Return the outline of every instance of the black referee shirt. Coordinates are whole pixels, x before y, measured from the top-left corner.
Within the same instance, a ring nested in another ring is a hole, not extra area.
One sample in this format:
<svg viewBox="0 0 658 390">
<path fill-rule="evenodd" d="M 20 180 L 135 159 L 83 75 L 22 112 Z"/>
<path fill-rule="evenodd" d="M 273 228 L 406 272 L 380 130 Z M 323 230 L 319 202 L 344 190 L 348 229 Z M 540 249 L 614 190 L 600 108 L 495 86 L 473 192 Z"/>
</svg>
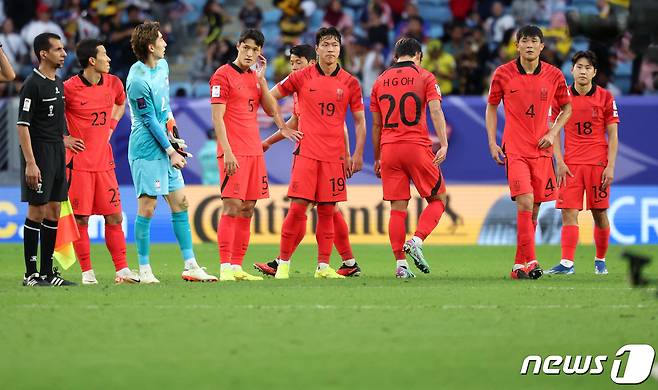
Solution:
<svg viewBox="0 0 658 390">
<path fill-rule="evenodd" d="M 63 81 L 58 77 L 52 80 L 43 75 L 38 69 L 34 69 L 32 73 L 25 81 L 22 87 L 20 94 L 19 112 L 18 116 L 17 125 L 23 125 L 29 128 L 30 137 L 32 142 L 45 142 L 49 143 L 58 142 L 63 142 L 63 136 L 66 128 L 64 90 Z"/>
</svg>

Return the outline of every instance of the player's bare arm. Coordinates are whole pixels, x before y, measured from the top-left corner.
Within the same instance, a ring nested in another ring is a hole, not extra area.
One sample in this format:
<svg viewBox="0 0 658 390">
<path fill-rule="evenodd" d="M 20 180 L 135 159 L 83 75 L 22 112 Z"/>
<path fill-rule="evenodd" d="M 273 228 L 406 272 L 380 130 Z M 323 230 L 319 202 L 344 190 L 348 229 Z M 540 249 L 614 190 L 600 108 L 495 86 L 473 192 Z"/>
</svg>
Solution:
<svg viewBox="0 0 658 390">
<path fill-rule="evenodd" d="M 604 189 L 611 185 L 613 181 L 614 177 L 614 171 L 616 160 L 618 148 L 618 123 L 611 123 L 606 126 L 606 130 L 608 137 L 608 163 L 605 169 L 602 174 L 602 180 L 601 185 L 603 189 Z"/>
<path fill-rule="evenodd" d="M 442 110 L 440 101 L 436 99 L 429 102 L 430 116 L 440 143 L 440 147 L 435 156 L 434 164 L 439 165 L 446 160 L 448 148 L 448 143 L 446 129 L 446 123 L 444 114 Z"/>
<path fill-rule="evenodd" d="M 557 165 L 556 176 L 557 186 L 561 187 L 566 184 L 566 176 L 574 177 L 574 176 L 569 169 L 564 160 L 564 156 L 562 150 L 561 135 L 562 134 L 558 133 L 555 139 L 554 146 L 554 154 L 556 159 Z"/>
<path fill-rule="evenodd" d="M 365 115 L 363 110 L 352 113 L 355 125 L 355 131 L 356 141 L 354 154 L 352 156 L 352 174 L 358 172 L 362 169 L 363 165 L 363 153 L 365 145 L 366 132 L 366 128 Z"/>
<path fill-rule="evenodd" d="M 353 176 L 352 167 L 352 160 L 350 146 L 349 134 L 348 129 L 346 123 L 344 123 L 344 134 L 343 132 L 345 147 L 345 173 L 347 178 L 351 178 Z"/>
<path fill-rule="evenodd" d="M 239 167 L 236 157 L 233 153 L 227 137 L 227 133 L 224 121 L 224 115 L 226 111 L 226 104 L 213 104 L 211 107 L 213 124 L 217 140 L 222 148 L 224 154 L 223 158 L 224 162 L 224 169 L 227 175 L 230 176 L 234 174 Z"/>
<path fill-rule="evenodd" d="M 538 145 L 540 149 L 544 149 L 549 147 L 553 145 L 560 131 L 568 121 L 570 117 L 572 112 L 572 108 L 570 103 L 560 106 L 561 110 L 556 119 L 554 124 L 549 130 L 546 135 L 540 139 Z"/>
<path fill-rule="evenodd" d="M 123 116 L 125 112 L 125 103 L 126 105 L 125 101 L 124 104 L 120 105 L 114 104 L 112 112 L 111 119 L 110 133 L 108 138 L 108 142 L 114 132 L 118 123 L 121 119 Z"/>
<path fill-rule="evenodd" d="M 263 152 L 266 152 L 274 144 L 286 139 L 283 135 L 280 130 L 278 130 L 271 135 L 262 142 Z M 298 120 L 297 116 L 293 114 L 286 122 L 287 127 L 290 129 L 297 130 L 298 128 Z"/>
<path fill-rule="evenodd" d="M 41 180 L 41 173 L 39 168 L 36 163 L 32 148 L 31 140 L 28 127 L 23 125 L 18 125 L 17 128 L 19 137 L 19 141 L 26 164 L 25 174 L 27 186 L 31 189 L 36 191 Z"/>
<path fill-rule="evenodd" d="M 3 50 L 0 45 L 0 81 L 11 81 L 15 79 L 16 75 L 12 66 Z"/>
<path fill-rule="evenodd" d="M 504 165 L 505 156 L 503 151 L 497 143 L 496 137 L 497 129 L 497 105 L 487 104 L 485 117 L 486 127 L 488 139 L 488 143 L 491 156 L 496 163 L 500 165 Z"/>
<path fill-rule="evenodd" d="M 381 168 L 380 164 L 381 146 L 381 140 L 382 122 L 381 113 L 372 111 L 372 139 L 374 151 L 374 164 L 373 169 L 377 177 L 381 179 Z"/>
<path fill-rule="evenodd" d="M 257 74 L 262 93 L 261 98 L 261 104 L 265 112 L 272 117 L 279 131 L 282 136 L 289 139 L 294 142 L 298 142 L 302 137 L 302 133 L 295 129 L 288 128 L 287 123 L 282 119 L 277 101 L 272 95 L 268 89 L 268 85 L 265 76 L 267 61 L 261 54 L 259 57 L 259 64 Z"/>
</svg>

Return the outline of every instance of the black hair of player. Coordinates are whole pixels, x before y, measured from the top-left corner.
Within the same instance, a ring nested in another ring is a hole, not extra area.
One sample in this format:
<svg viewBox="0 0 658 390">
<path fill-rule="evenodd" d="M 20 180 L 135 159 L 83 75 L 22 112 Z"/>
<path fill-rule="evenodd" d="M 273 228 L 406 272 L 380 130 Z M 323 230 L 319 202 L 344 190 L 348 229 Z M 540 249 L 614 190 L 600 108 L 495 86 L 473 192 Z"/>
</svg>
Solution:
<svg viewBox="0 0 658 390">
<path fill-rule="evenodd" d="M 422 48 L 420 42 L 414 38 L 406 37 L 408 38 L 402 38 L 397 41 L 394 48 L 394 56 L 397 58 L 405 56 L 414 57 L 418 53 L 422 53 Z"/>
<path fill-rule="evenodd" d="M 80 65 L 83 70 L 90 66 L 89 61 L 90 58 L 97 58 L 98 52 L 98 46 L 103 46 L 103 42 L 99 40 L 95 39 L 83 39 L 77 44 L 76 49 L 76 55 L 78 59 Z"/>
<path fill-rule="evenodd" d="M 47 33 L 42 33 L 38 35 L 34 38 L 33 44 L 34 52 L 39 62 L 41 62 L 40 51 L 48 51 L 51 47 L 50 39 L 61 40 L 60 36 L 54 33 L 46 32 Z"/>
<path fill-rule="evenodd" d="M 294 55 L 301 58 L 305 58 L 308 61 L 316 60 L 316 54 L 315 49 L 310 45 L 304 44 L 293 46 L 290 50 L 290 55 Z"/>
<path fill-rule="evenodd" d="M 249 39 L 253 40 L 256 45 L 261 48 L 264 46 L 265 40 L 264 36 L 262 32 L 256 29 L 251 29 L 251 28 L 243 31 L 240 36 L 238 41 L 238 45 L 239 45 Z"/>
<path fill-rule="evenodd" d="M 583 59 L 583 58 L 587 60 L 594 69 L 598 69 L 598 62 L 597 57 L 595 53 L 589 50 L 585 50 L 587 51 L 579 51 L 573 55 L 572 60 L 572 64 L 575 65 L 578 60 Z"/>
<path fill-rule="evenodd" d="M 544 36 L 542 30 L 538 26 L 534 25 L 526 25 L 519 29 L 516 35 L 516 41 L 519 42 L 522 38 L 526 38 L 538 37 L 541 43 L 545 42 L 544 41 Z"/>
<path fill-rule="evenodd" d="M 323 27 L 318 30 L 316 34 L 315 40 L 316 42 L 316 46 L 319 46 L 321 40 L 326 37 L 334 37 L 338 42 L 340 46 L 342 38 L 340 33 L 335 27 L 331 26 L 332 27 Z"/>
</svg>

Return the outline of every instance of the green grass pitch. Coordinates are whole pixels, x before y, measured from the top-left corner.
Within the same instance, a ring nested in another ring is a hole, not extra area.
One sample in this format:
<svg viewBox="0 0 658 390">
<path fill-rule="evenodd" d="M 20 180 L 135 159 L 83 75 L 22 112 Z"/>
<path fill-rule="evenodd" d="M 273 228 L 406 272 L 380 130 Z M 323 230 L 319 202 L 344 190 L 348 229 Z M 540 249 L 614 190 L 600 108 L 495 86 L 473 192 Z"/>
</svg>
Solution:
<svg viewBox="0 0 658 390">
<path fill-rule="evenodd" d="M 315 245 L 301 245 L 292 262 L 291 280 L 248 283 L 189 284 L 179 279 L 182 266 L 176 245 L 153 245 L 153 269 L 161 285 L 113 285 L 114 270 L 104 245 L 92 245 L 93 262 L 100 285 L 70 288 L 26 289 L 19 284 L 23 270 L 22 245 L 0 245 L 0 387 L 6 389 L 247 389 L 502 389 L 521 388 L 602 389 L 615 387 L 609 375 L 616 350 L 624 344 L 645 343 L 658 347 L 658 302 L 655 289 L 630 289 L 626 262 L 620 259 L 621 247 L 611 247 L 608 259 L 609 276 L 593 275 L 593 247 L 578 247 L 575 276 L 545 277 L 536 281 L 510 281 L 508 275 L 514 251 L 513 247 L 429 246 L 424 249 L 433 273 L 410 280 L 395 280 L 393 260 L 387 245 L 360 245 L 353 248 L 364 273 L 360 278 L 341 280 L 313 280 Z M 526 355 L 603 355 L 609 355 L 603 376 L 577 376 L 519 375 L 521 364 Z M 216 245 L 196 245 L 198 262 L 218 274 Z M 245 269 L 253 262 L 271 259 L 278 249 L 272 245 L 253 245 L 246 256 Z M 555 264 L 560 254 L 558 247 L 542 246 L 537 251 L 545 269 Z M 80 275 L 77 263 L 63 275 L 79 283 Z M 645 274 L 658 279 L 658 258 Z M 656 246 L 635 247 L 639 253 L 656 254 Z M 650 377 L 640 388 L 657 388 L 657 380 Z M 136 269 L 135 248 L 129 245 L 130 265 Z"/>
</svg>

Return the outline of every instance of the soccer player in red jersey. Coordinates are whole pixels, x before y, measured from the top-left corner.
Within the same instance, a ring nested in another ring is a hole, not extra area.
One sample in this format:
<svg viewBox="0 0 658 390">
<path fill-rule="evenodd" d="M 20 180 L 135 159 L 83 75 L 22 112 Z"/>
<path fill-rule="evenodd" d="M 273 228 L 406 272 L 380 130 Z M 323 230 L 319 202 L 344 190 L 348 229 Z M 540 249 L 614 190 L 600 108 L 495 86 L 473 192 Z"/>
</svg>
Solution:
<svg viewBox="0 0 658 390">
<path fill-rule="evenodd" d="M 354 257 L 349 238 L 349 229 L 347 224 L 340 209 L 336 207 L 334 213 L 334 244 L 343 261 L 341 267 L 335 271 L 344 276 L 359 276 L 361 272 L 360 268 Z M 290 65 L 293 72 L 316 64 L 316 55 L 314 47 L 310 45 L 303 44 L 292 47 L 290 51 Z M 278 265 L 278 261 L 275 259 L 267 263 L 255 263 L 253 267 L 266 275 L 275 276 Z M 294 129 L 298 129 L 299 111 L 299 107 L 297 93 L 293 93 L 293 114 L 287 122 L 288 127 Z M 263 141 L 263 151 L 266 151 L 274 144 L 286 138 L 278 131 Z M 345 125 L 344 130 L 346 152 L 345 157 L 346 161 L 351 161 L 348 130 Z M 303 240 L 305 233 L 305 225 L 297 237 L 295 245 L 297 245 Z M 351 177 L 352 171 L 346 172 L 347 178 Z M 310 203 L 309 210 L 316 204 Z"/>
<path fill-rule="evenodd" d="M 486 111 L 486 125 L 490 152 L 493 159 L 499 164 L 505 166 L 511 196 L 517 205 L 517 247 L 514 265 L 511 274 L 512 279 L 540 278 L 543 273 L 535 255 L 535 227 L 541 202 L 556 200 L 557 188 L 552 156 L 552 146 L 557 136 L 571 114 L 571 97 L 564 77 L 559 69 L 538 59 L 544 47 L 542 31 L 536 26 L 528 25 L 519 30 L 516 35 L 518 58 L 498 67 L 492 78 Z M 502 148 L 497 143 L 497 107 L 503 99 L 506 120 L 502 140 Z M 552 127 L 548 128 L 549 109 L 555 99 L 560 111 Z"/>
<path fill-rule="evenodd" d="M 236 60 L 219 68 L 210 79 L 212 118 L 218 142 L 218 159 L 221 182 L 221 193 L 223 201 L 222 215 L 218 227 L 218 241 L 220 260 L 220 281 L 251 281 L 262 280 L 262 277 L 250 275 L 242 269 L 243 260 L 249 244 L 251 220 L 257 200 L 269 197 L 267 174 L 257 120 L 257 108 L 262 105 L 267 114 L 272 115 L 283 136 L 295 140 L 299 139 L 300 133 L 287 127 L 280 115 L 277 102 L 270 94 L 265 76 L 266 62 L 261 53 L 264 42 L 264 36 L 259 30 L 247 29 L 240 36 L 237 47 L 238 53 Z M 252 65 L 256 65 L 256 71 L 251 69 Z"/>
<path fill-rule="evenodd" d="M 420 67 L 423 52 L 420 43 L 412 38 L 402 38 L 394 46 L 396 62 L 379 76 L 372 89 L 370 107 L 373 117 L 372 129 L 375 161 L 375 172 L 382 180 L 384 200 L 391 201 L 389 225 L 389 236 L 393 253 L 397 262 L 396 278 L 411 278 L 416 277 L 409 269 L 404 252 L 410 255 L 418 269 L 429 274 L 430 268 L 423 255 L 422 246 L 423 241 L 437 225 L 445 209 L 446 187 L 439 165 L 445 160 L 448 148 L 445 119 L 441 107 L 441 93 L 435 78 L 431 73 Z M 429 203 L 420 215 L 416 231 L 411 239 L 405 242 L 407 210 L 410 195 L 410 179 L 420 194 Z M 441 146 L 435 155 L 432 151 L 425 114 L 428 106 Z"/>
<path fill-rule="evenodd" d="M 335 203 L 346 200 L 346 171 L 351 167 L 352 172 L 360 171 L 363 164 L 363 152 L 366 131 L 361 90 L 358 80 L 339 66 L 338 59 L 340 53 L 341 35 L 334 27 L 320 28 L 316 34 L 317 64 L 294 72 L 272 89 L 273 96 L 278 99 L 297 92 L 299 105 L 299 129 L 303 135 L 295 153 L 288 195 L 291 199 L 290 209 L 282 226 L 280 251 L 275 279 L 285 279 L 289 277 L 290 259 L 306 226 L 306 211 L 310 203 L 317 203 L 318 221 L 316 236 L 318 244 L 318 267 L 315 273 L 315 278 L 345 278 L 329 266 L 329 261 L 334 239 L 334 225 Z M 355 122 L 356 149 L 350 162 L 345 160 L 344 123 L 349 106 Z"/>
<path fill-rule="evenodd" d="M 126 244 L 122 224 L 123 220 L 119 188 L 116 177 L 112 148 L 109 141 L 114 130 L 125 112 L 125 94 L 122 82 L 114 75 L 109 74 L 110 60 L 102 43 L 94 39 L 86 39 L 78 43 L 76 50 L 77 57 L 83 70 L 79 74 L 68 79 L 64 84 L 64 92 L 66 99 L 65 113 L 72 142 L 67 150 L 67 161 L 70 198 L 81 238 L 74 242 L 75 251 L 80 263 L 83 284 L 98 284 L 97 280 L 91 264 L 88 230 L 88 220 L 90 215 L 103 215 L 105 220 L 105 241 L 115 266 L 116 274 L 115 283 L 136 283 L 140 281 L 139 275 L 129 269 L 126 259 Z"/>
<path fill-rule="evenodd" d="M 575 252 L 579 237 L 578 214 L 583 208 L 583 195 L 586 194 L 587 209 L 591 211 L 594 222 L 594 238 L 596 249 L 596 255 L 594 261 L 596 274 L 608 274 L 605 260 L 610 232 L 607 210 L 609 206 L 610 186 L 613 180 L 618 144 L 618 129 L 619 117 L 615 101 L 611 93 L 593 83 L 597 70 L 597 59 L 592 51 L 579 51 L 572 57 L 574 83 L 571 87 L 573 114 L 565 126 L 565 142 L 564 159 L 557 137 L 555 152 L 557 159 L 557 179 L 560 189 L 556 208 L 562 209 L 563 224 L 561 237 L 562 259 L 559 264 L 547 272 L 551 274 L 574 274 Z"/>
</svg>

